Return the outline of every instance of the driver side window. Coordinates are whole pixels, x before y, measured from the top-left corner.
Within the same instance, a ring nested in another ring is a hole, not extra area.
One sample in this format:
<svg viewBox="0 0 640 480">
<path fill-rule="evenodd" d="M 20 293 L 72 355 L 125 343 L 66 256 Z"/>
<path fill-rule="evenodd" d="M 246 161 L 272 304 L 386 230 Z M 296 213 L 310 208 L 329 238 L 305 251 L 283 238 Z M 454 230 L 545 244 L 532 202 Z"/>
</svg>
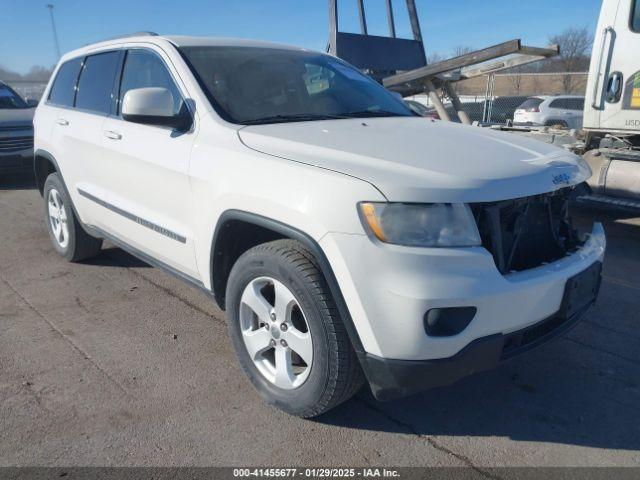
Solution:
<svg viewBox="0 0 640 480">
<path fill-rule="evenodd" d="M 159 56 L 152 52 L 140 49 L 136 49 L 127 51 L 121 82 L 119 100 L 118 104 L 120 109 L 125 95 L 129 90 L 141 88 L 154 87 L 161 87 L 167 89 L 172 94 L 173 100 L 173 112 L 176 116 L 180 111 L 183 103 L 181 95 L 164 63 Z"/>
<path fill-rule="evenodd" d="M 640 33 L 640 0 L 634 0 L 632 9 L 633 8 L 631 20 L 631 29 L 635 32 Z"/>
</svg>

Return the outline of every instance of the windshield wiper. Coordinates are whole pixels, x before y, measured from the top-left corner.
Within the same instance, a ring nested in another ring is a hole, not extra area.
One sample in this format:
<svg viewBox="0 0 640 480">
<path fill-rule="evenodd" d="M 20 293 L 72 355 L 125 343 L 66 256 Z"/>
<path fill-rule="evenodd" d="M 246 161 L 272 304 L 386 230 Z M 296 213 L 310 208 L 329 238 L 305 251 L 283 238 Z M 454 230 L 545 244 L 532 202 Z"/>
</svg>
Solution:
<svg viewBox="0 0 640 480">
<path fill-rule="evenodd" d="M 294 114 L 290 115 L 276 115 L 255 119 L 239 122 L 240 123 L 246 125 L 255 125 L 273 123 L 300 122 L 307 121 L 337 119 L 344 118 L 342 115 L 316 114 Z"/>
<path fill-rule="evenodd" d="M 399 113 L 382 110 L 361 110 L 356 111 L 332 114 L 304 114 L 276 115 L 238 122 L 245 125 L 256 125 L 272 123 L 300 122 L 307 121 L 328 120 L 335 119 L 358 118 L 387 117 L 398 117 L 409 116 Z"/>
<path fill-rule="evenodd" d="M 392 117 L 409 116 L 403 114 L 389 111 L 381 110 L 362 110 L 358 111 L 347 112 L 340 114 L 340 118 L 359 118 L 382 117 Z"/>
</svg>

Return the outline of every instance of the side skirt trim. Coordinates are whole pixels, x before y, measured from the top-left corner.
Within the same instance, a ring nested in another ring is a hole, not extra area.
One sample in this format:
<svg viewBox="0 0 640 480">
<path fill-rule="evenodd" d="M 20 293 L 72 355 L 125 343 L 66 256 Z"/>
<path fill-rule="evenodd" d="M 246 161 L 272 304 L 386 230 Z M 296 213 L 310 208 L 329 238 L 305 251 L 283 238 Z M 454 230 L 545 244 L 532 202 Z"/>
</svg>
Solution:
<svg viewBox="0 0 640 480">
<path fill-rule="evenodd" d="M 78 193 L 82 196 L 105 208 L 114 212 L 134 222 L 151 230 L 181 243 L 186 244 L 186 237 L 172 231 L 131 213 L 101 199 L 81 189 L 77 189 Z"/>
</svg>

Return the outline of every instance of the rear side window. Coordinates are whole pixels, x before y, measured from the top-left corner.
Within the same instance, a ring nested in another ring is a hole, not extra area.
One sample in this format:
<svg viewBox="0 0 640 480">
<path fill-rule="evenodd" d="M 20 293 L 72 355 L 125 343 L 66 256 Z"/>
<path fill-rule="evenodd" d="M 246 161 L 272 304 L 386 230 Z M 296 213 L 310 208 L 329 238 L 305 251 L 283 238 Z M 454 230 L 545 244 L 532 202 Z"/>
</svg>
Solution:
<svg viewBox="0 0 640 480">
<path fill-rule="evenodd" d="M 631 21 L 631 29 L 635 32 L 640 32 L 640 0 L 635 0 L 633 4 L 633 7 Z"/>
<path fill-rule="evenodd" d="M 584 99 L 578 98 L 570 98 L 572 99 L 567 99 L 567 104 L 568 104 L 567 108 L 571 110 L 583 110 L 584 108 Z"/>
<path fill-rule="evenodd" d="M 164 63 L 159 56 L 152 52 L 140 49 L 138 50 L 130 50 L 127 54 L 121 81 L 119 105 L 122 106 L 122 101 L 125 95 L 129 90 L 150 87 L 161 87 L 169 90 L 173 97 L 173 102 L 174 114 L 178 114 L 182 105 L 182 99 L 180 93 Z"/>
<path fill-rule="evenodd" d="M 79 80 L 75 106 L 78 108 L 100 113 L 109 114 L 113 98 L 112 95 L 115 77 L 119 60 L 119 52 L 110 52 L 93 55 L 86 58 Z"/>
<path fill-rule="evenodd" d="M 517 108 L 521 109 L 525 109 L 526 110 L 536 108 L 540 106 L 543 101 L 543 99 L 537 98 L 529 98 Z"/>
<path fill-rule="evenodd" d="M 550 108 L 563 109 L 567 109 L 569 108 L 568 103 L 568 99 L 560 98 L 561 99 L 556 99 L 552 101 L 549 105 Z"/>
<path fill-rule="evenodd" d="M 76 81 L 82 64 L 82 58 L 77 58 L 64 63 L 59 69 L 51 89 L 48 99 L 50 102 L 57 105 L 71 107 L 74 101 Z"/>
</svg>

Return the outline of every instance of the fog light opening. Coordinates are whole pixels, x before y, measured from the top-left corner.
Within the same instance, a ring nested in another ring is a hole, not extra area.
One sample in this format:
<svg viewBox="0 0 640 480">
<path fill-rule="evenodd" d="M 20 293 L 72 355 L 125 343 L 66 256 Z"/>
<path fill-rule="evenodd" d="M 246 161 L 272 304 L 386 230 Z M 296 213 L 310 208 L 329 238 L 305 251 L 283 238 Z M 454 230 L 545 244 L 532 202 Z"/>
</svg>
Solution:
<svg viewBox="0 0 640 480">
<path fill-rule="evenodd" d="M 460 333 L 467 327 L 474 317 L 477 311 L 477 307 L 450 307 L 446 308 L 437 308 L 428 310 L 424 316 L 424 326 L 426 334 L 432 337 L 446 337 L 456 335 Z"/>
</svg>

